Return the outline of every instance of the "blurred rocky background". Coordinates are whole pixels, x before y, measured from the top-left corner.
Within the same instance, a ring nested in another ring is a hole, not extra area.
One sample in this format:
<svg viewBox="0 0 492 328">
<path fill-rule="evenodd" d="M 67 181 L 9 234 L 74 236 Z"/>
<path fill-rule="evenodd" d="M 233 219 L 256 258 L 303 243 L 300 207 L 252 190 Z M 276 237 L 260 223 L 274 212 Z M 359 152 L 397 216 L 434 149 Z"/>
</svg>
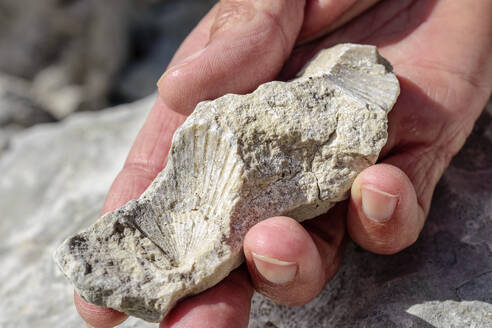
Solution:
<svg viewBox="0 0 492 328">
<path fill-rule="evenodd" d="M 0 0 L 0 151 L 8 146 L 9 138 L 18 131 L 39 123 L 59 121 L 75 112 L 100 110 L 106 107 L 137 100 L 154 92 L 156 82 L 165 69 L 180 43 L 204 14 L 211 8 L 215 1 L 208 0 Z"/>
<path fill-rule="evenodd" d="M 86 327 L 73 306 L 73 289 L 52 261 L 52 252 L 66 237 L 96 221 L 108 188 L 119 170 L 134 138 L 154 100 L 155 83 L 183 38 L 213 3 L 208 0 L 0 0 L 0 328 L 35 327 Z M 253 300 L 250 328 L 384 327 L 427 328 L 467 327 L 484 328 L 492 325 L 492 101 L 478 120 L 464 148 L 453 160 L 437 187 L 428 221 L 416 245 L 394 256 L 373 255 L 349 243 L 341 269 L 320 295 L 309 305 L 291 308 L 279 306 L 256 294 Z M 158 327 L 135 319 L 129 319 L 121 327 Z M 130 104 L 113 106 L 142 98 Z"/>
</svg>

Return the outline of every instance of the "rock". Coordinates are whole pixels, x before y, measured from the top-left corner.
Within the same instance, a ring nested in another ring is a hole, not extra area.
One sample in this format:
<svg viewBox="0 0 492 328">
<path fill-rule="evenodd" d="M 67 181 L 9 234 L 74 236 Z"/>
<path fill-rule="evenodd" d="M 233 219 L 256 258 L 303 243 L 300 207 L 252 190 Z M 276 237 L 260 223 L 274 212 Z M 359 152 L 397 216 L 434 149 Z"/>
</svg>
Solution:
<svg viewBox="0 0 492 328">
<path fill-rule="evenodd" d="M 0 0 L 0 72 L 33 81 L 37 101 L 58 118 L 62 118 L 76 111 L 104 109 L 108 104 L 134 101 L 155 92 L 155 83 L 163 72 L 181 42 L 199 20 L 216 1 L 208 0 L 157 1 L 153 0 L 111 0 L 103 1 L 81 0 Z"/>
<path fill-rule="evenodd" d="M 73 307 L 73 287 L 66 283 L 52 259 L 52 253 L 68 234 L 72 234 L 91 223 L 98 215 L 109 187 L 121 166 L 153 100 L 149 98 L 133 104 L 99 112 L 77 114 L 60 123 L 39 125 L 22 131 L 12 138 L 11 145 L 0 159 L 0 208 L 3 216 L 0 222 L 0 260 L 3 268 L 0 272 L 0 327 L 87 327 Z M 143 321 L 130 319 L 121 327 L 148 327 Z"/>
<path fill-rule="evenodd" d="M 463 149 L 453 160 L 436 189 L 430 215 L 418 241 L 409 249 L 392 256 L 377 256 L 349 244 L 340 271 L 317 298 L 305 306 L 289 307 L 279 306 L 259 295 L 254 296 L 249 328 L 329 327 L 384 327 L 439 328 L 460 327 L 488 328 L 492 326 L 492 305 L 486 296 L 491 284 L 482 284 L 492 271 L 492 222 L 490 218 L 492 191 L 492 106 L 491 102 L 476 124 Z M 41 328 L 64 327 L 86 327 L 73 306 L 73 287 L 62 275 L 52 260 L 51 254 L 63 239 L 96 221 L 108 188 L 116 175 L 151 104 L 152 98 L 116 109 L 76 114 L 58 124 L 47 124 L 24 130 L 12 138 L 10 147 L 0 159 L 0 207 L 2 214 L 0 221 L 0 280 L 0 327 Z M 131 317 L 118 327 L 158 327 Z"/>
<path fill-rule="evenodd" d="M 29 127 L 36 124 L 50 122 L 54 121 L 53 116 L 46 112 L 40 105 L 33 101 L 29 83 L 22 79 L 4 74 L 0 74 L 0 126 L 1 128 L 13 125 L 23 128 Z"/>
<path fill-rule="evenodd" d="M 81 296 L 92 303 L 105 306 L 154 322 L 160 322 L 177 301 L 189 295 L 198 293 L 218 283 L 242 262 L 242 240 L 251 226 L 271 216 L 287 215 L 301 221 L 315 217 L 325 212 L 337 202 L 346 199 L 351 185 L 358 173 L 375 162 L 386 141 L 387 115 L 399 95 L 399 84 L 386 60 L 379 56 L 374 46 L 344 44 L 322 51 L 292 82 L 268 82 L 249 95 L 226 95 L 213 101 L 202 102 L 174 135 L 167 166 L 137 201 L 131 201 L 121 208 L 107 214 L 86 230 L 66 240 L 55 253 L 56 261 Z"/>
<path fill-rule="evenodd" d="M 39 123 L 51 122 L 54 121 L 54 117 L 48 113 L 34 100 L 31 92 L 30 85 L 26 80 L 0 73 L 0 153 L 8 146 L 10 138 L 15 134 L 23 129 Z"/>
<path fill-rule="evenodd" d="M 69 76 L 64 68 L 59 66 L 51 66 L 44 69 L 37 74 L 32 84 L 32 88 L 34 96 L 37 102 L 41 104 L 55 117 L 60 120 L 66 117 L 79 109 L 84 100 L 84 91 L 82 86 L 72 84 Z"/>
<path fill-rule="evenodd" d="M 130 5 L 132 0 L 115 0 L 101 1 L 81 0 L 75 1 L 41 0 L 37 1 L 25 0 L 0 0 L 0 8 L 8 13 L 8 18 L 0 22 L 0 48 L 6 50 L 0 52 L 0 71 L 29 80 L 36 78 L 47 68 L 54 67 L 61 71 L 65 83 L 63 86 L 82 89 L 83 101 L 78 101 L 77 106 L 66 107 L 62 111 L 103 109 L 108 103 L 108 95 L 120 70 L 125 63 L 129 52 L 127 27 L 132 9 Z M 44 95 L 47 103 L 54 97 L 58 97 L 56 90 Z M 59 110 L 58 105 L 54 110 L 56 117 Z"/>
<path fill-rule="evenodd" d="M 424 327 L 490 327 L 492 324 L 492 305 L 488 302 L 483 302 L 475 301 L 471 302 L 465 301 L 448 301 L 432 301 L 422 304 L 417 304 L 410 307 L 407 309 L 408 314 L 421 318 L 429 324 Z M 443 317 L 447 318 L 445 322 L 441 321 Z M 487 287 L 490 292 L 490 281 Z"/>
</svg>

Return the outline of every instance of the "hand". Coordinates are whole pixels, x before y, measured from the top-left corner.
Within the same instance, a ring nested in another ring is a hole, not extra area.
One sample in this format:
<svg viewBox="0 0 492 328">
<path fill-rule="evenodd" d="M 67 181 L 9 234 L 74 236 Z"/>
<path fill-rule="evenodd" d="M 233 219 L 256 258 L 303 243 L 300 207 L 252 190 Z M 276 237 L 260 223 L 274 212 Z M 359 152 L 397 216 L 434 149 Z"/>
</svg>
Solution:
<svg viewBox="0 0 492 328">
<path fill-rule="evenodd" d="M 244 268 L 237 269 L 218 285 L 177 305 L 160 327 L 247 327 L 253 288 L 282 304 L 305 304 L 316 296 L 338 268 L 345 231 L 345 219 L 350 237 L 365 249 L 380 254 L 392 254 L 406 248 L 416 240 L 425 222 L 434 188 L 451 158 L 460 149 L 487 100 L 492 88 L 492 18 L 492 1 L 478 0 L 471 3 L 451 0 L 382 1 L 331 34 L 326 34 L 378 1 L 372 0 L 319 1 L 283 0 L 226 0 L 216 5 L 184 42 L 159 83 L 159 98 L 137 138 L 123 168 L 108 193 L 103 212 L 110 211 L 139 196 L 166 164 L 172 134 L 199 101 L 218 97 L 226 93 L 244 93 L 252 91 L 261 83 L 280 77 L 288 79 L 319 49 L 343 42 L 376 44 L 383 55 L 392 63 L 401 83 L 401 95 L 389 118 L 389 139 L 380 156 L 380 163 L 364 170 L 356 179 L 352 187 L 350 200 L 337 206 L 325 216 L 300 224 L 289 218 L 277 217 L 260 222 L 249 231 L 244 240 L 244 250 L 251 281 Z M 125 320 L 125 315 L 113 310 L 90 305 L 75 294 L 75 303 L 80 314 L 88 323 L 96 327 L 111 327 Z"/>
</svg>

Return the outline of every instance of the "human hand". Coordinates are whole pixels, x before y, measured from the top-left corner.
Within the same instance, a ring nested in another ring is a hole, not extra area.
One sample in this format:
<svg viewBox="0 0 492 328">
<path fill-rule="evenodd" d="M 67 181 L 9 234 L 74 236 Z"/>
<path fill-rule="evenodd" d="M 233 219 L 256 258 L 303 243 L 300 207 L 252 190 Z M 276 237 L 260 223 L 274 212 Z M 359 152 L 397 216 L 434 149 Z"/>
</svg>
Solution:
<svg viewBox="0 0 492 328">
<path fill-rule="evenodd" d="M 454 154 L 460 149 L 490 94 L 492 86 L 492 21 L 490 17 L 492 2 L 486 0 L 469 3 L 451 0 L 401 1 L 383 1 L 348 24 L 323 38 L 309 43 L 303 42 L 322 35 L 376 1 L 306 1 L 293 0 L 237 1 L 228 0 L 216 5 L 184 42 L 159 85 L 160 96 L 136 140 L 123 168 L 108 193 L 103 212 L 110 211 L 139 196 L 165 165 L 172 135 L 199 100 L 215 98 L 229 92 L 244 93 L 254 90 L 259 84 L 278 77 L 289 78 L 318 50 L 342 42 L 373 43 L 393 65 L 401 85 L 401 94 L 389 118 L 389 139 L 380 156 L 380 162 L 359 174 L 352 187 L 350 201 L 337 206 L 326 215 L 301 225 L 289 218 L 279 217 L 262 221 L 250 230 L 244 239 L 244 250 L 251 281 L 243 268 L 236 270 L 216 286 L 177 305 L 160 326 L 165 327 L 247 327 L 253 287 L 281 304 L 303 304 L 314 298 L 338 269 L 346 220 L 348 231 L 353 240 L 367 250 L 382 254 L 395 253 L 412 244 L 417 238 L 426 218 L 435 185 Z M 75 303 L 80 314 L 90 324 L 97 327 L 112 327 L 125 319 L 125 315 L 113 310 L 90 305 L 75 294 Z"/>
</svg>

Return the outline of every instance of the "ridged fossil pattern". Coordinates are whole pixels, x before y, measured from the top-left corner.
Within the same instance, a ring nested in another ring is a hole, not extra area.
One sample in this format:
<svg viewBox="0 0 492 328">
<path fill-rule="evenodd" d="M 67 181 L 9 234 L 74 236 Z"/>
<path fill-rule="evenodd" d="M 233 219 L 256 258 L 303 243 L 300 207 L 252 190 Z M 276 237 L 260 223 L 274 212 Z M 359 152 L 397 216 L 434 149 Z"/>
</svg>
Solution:
<svg viewBox="0 0 492 328">
<path fill-rule="evenodd" d="M 179 300 L 186 296 L 198 293 L 218 283 L 243 261 L 241 245 L 245 234 L 252 225 L 271 216 L 288 215 L 300 221 L 313 218 L 325 212 L 337 202 L 346 199 L 352 183 L 358 173 L 375 162 L 387 138 L 387 115 L 399 95 L 399 85 L 389 63 L 379 55 L 374 46 L 343 44 L 321 51 L 291 82 L 266 82 L 251 94 L 241 95 L 228 94 L 213 101 L 201 102 L 174 135 L 167 165 L 138 200 L 131 201 L 122 207 L 105 215 L 89 228 L 67 239 L 56 251 L 55 260 L 83 298 L 92 303 L 112 308 L 151 321 L 160 321 Z"/>
</svg>

